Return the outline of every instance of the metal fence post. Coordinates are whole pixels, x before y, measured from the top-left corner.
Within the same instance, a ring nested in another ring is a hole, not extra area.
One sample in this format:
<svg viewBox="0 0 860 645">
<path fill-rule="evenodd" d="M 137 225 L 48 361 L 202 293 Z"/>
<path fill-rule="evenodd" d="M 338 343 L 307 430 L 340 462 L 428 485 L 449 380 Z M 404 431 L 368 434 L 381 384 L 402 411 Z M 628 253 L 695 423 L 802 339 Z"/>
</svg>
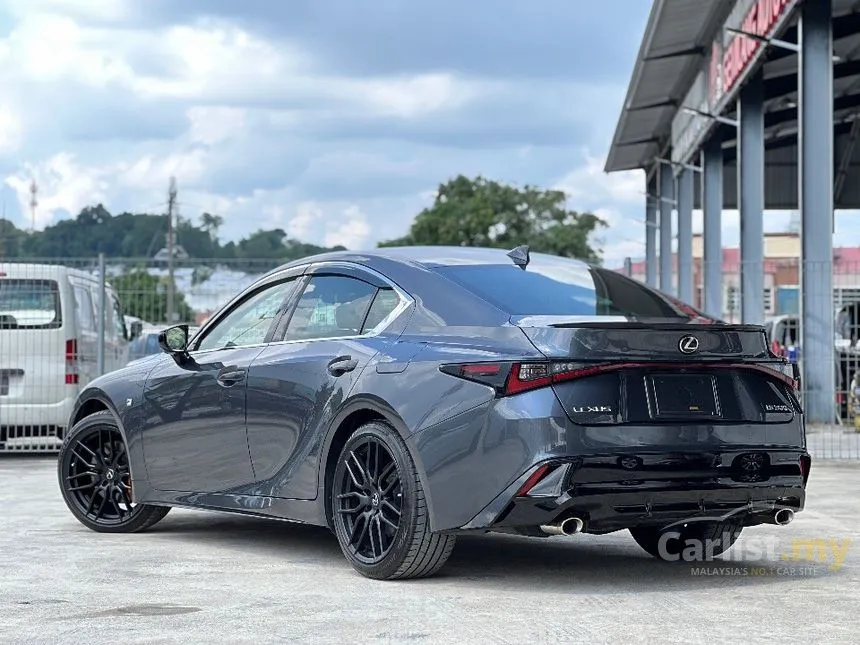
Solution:
<svg viewBox="0 0 860 645">
<path fill-rule="evenodd" d="M 98 315 L 97 326 L 97 372 L 99 376 L 103 375 L 105 370 L 105 335 L 106 331 L 105 327 L 106 305 L 106 275 L 105 258 L 104 253 L 99 253 L 98 259 L 99 271 Z"/>
</svg>

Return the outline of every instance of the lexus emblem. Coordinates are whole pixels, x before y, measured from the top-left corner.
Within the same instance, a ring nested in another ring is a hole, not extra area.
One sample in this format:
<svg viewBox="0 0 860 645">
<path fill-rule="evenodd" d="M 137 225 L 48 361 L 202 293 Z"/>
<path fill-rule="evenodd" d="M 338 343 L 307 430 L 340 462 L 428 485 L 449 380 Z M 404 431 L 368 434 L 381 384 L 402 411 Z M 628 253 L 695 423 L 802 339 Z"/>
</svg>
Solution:
<svg viewBox="0 0 860 645">
<path fill-rule="evenodd" d="M 682 337 L 679 341 L 678 345 L 679 351 L 685 354 L 692 354 L 699 350 L 699 340 L 694 336 L 688 335 Z"/>
</svg>

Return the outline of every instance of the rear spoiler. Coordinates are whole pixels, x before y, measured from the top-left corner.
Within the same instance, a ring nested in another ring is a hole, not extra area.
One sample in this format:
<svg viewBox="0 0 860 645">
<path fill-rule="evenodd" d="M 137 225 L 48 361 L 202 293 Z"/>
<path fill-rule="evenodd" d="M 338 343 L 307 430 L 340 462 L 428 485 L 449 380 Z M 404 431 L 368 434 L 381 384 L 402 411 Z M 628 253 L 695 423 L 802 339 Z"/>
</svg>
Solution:
<svg viewBox="0 0 860 645">
<path fill-rule="evenodd" d="M 647 323 L 594 316 L 590 320 L 559 317 L 554 321 L 533 317 L 515 322 L 537 349 L 549 358 L 585 361 L 627 360 L 652 361 L 705 360 L 773 360 L 777 359 L 770 349 L 764 327 L 756 325 L 686 323 Z"/>
</svg>

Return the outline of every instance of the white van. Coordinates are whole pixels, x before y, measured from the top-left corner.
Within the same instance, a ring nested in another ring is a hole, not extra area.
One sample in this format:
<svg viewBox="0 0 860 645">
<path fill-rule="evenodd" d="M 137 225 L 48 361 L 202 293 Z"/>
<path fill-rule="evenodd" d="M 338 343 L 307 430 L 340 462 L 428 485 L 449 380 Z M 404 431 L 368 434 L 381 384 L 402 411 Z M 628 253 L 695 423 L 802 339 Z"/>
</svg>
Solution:
<svg viewBox="0 0 860 645">
<path fill-rule="evenodd" d="M 53 450 L 58 448 L 76 397 L 82 387 L 98 375 L 98 326 L 99 282 L 97 276 L 80 270 L 54 265 L 0 262 L 0 451 L 27 450 Z M 117 295 L 109 284 L 106 290 L 106 305 L 104 367 L 106 373 L 127 364 L 128 333 Z"/>
</svg>

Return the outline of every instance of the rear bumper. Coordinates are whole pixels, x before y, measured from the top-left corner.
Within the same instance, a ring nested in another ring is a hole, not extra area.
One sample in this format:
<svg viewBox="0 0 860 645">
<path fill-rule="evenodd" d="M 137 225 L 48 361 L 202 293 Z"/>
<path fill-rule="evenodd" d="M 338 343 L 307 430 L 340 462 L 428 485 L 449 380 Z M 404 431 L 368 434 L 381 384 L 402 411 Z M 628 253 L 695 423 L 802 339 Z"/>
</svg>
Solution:
<svg viewBox="0 0 860 645">
<path fill-rule="evenodd" d="M 584 533 L 605 533 L 643 525 L 664 525 L 694 518 L 734 518 L 746 525 L 759 524 L 769 513 L 785 508 L 798 512 L 804 509 L 806 480 L 809 470 L 809 454 L 803 450 L 759 450 L 748 448 L 740 450 L 690 452 L 627 452 L 547 461 L 532 468 L 462 529 L 517 529 L 524 533 L 533 533 L 537 526 L 557 522 L 568 517 L 578 517 L 584 521 Z M 533 486 L 526 492 L 521 489 L 533 482 Z"/>
<path fill-rule="evenodd" d="M 613 525 L 614 508 L 650 503 L 652 516 L 657 503 L 699 504 L 702 499 L 716 504 L 768 500 L 795 495 L 791 489 L 803 488 L 798 463 L 800 455 L 806 455 L 803 416 L 797 415 L 790 423 L 744 424 L 671 424 L 587 426 L 572 423 L 549 387 L 520 395 L 493 400 L 409 436 L 406 442 L 415 458 L 427 498 L 432 530 L 454 531 L 518 525 L 522 522 L 544 523 L 578 503 L 591 503 L 595 508 L 586 508 L 600 523 L 587 530 Z M 765 452 L 771 465 L 784 458 L 794 467 L 793 473 L 763 482 L 736 481 L 728 466 L 738 454 Z M 555 496 L 514 501 L 517 491 L 541 464 L 568 464 L 572 479 Z M 614 525 L 643 523 L 649 518 L 624 511 Z M 618 470 L 621 458 L 638 458 L 637 468 Z"/>
</svg>

